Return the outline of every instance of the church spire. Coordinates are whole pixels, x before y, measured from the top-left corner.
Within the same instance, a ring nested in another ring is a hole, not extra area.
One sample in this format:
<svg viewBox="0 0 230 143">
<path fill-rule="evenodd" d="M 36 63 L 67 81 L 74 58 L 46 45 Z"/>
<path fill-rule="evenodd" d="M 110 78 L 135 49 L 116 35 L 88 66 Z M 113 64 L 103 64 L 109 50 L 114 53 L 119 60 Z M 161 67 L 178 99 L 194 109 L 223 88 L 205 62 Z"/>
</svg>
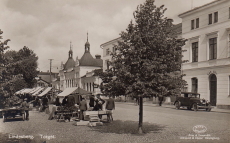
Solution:
<svg viewBox="0 0 230 143">
<path fill-rule="evenodd" d="M 72 42 L 70 40 L 70 47 L 69 54 L 69 58 L 72 58 L 73 53 L 72 48 Z"/>
<path fill-rule="evenodd" d="M 87 33 L 87 42 L 85 44 L 85 52 L 90 52 L 90 43 L 88 41 L 88 31 Z"/>
<path fill-rule="evenodd" d="M 88 31 L 87 33 L 87 43 L 88 41 Z"/>
</svg>

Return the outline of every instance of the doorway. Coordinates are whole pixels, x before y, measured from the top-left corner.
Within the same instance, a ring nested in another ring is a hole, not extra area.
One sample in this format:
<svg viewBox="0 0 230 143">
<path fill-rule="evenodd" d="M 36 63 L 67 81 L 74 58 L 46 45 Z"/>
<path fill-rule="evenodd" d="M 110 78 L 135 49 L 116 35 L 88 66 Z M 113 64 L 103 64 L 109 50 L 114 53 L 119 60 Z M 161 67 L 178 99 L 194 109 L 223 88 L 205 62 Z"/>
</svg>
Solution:
<svg viewBox="0 0 230 143">
<path fill-rule="evenodd" d="M 210 87 L 210 102 L 212 106 L 216 106 L 217 98 L 217 78 L 215 74 L 211 74 L 209 78 L 210 85 L 209 83 Z"/>
</svg>

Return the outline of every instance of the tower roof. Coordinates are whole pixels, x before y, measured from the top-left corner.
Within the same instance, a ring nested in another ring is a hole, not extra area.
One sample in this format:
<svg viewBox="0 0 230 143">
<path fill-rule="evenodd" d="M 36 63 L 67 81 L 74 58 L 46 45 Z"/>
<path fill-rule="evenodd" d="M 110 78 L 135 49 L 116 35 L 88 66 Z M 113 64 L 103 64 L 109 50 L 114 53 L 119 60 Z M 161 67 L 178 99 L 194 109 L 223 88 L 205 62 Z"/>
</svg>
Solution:
<svg viewBox="0 0 230 143">
<path fill-rule="evenodd" d="M 101 63 L 99 60 L 103 61 L 101 59 L 97 59 L 97 60 L 93 58 L 91 54 L 89 52 L 85 52 L 81 58 L 79 62 L 79 65 L 82 66 L 89 66 L 102 67 L 102 63 L 101 65 L 102 61 Z"/>
<path fill-rule="evenodd" d="M 64 66 L 64 70 L 70 69 L 74 67 L 75 65 L 75 60 L 74 62 L 73 58 L 69 58 L 65 64 Z"/>
</svg>

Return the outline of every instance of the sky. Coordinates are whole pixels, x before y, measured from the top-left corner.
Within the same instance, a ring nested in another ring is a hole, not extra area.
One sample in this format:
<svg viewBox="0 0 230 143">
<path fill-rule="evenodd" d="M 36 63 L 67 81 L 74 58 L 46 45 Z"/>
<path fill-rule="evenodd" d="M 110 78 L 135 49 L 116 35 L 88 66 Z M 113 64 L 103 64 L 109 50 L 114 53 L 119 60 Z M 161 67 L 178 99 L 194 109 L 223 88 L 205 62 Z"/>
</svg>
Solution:
<svg viewBox="0 0 230 143">
<path fill-rule="evenodd" d="M 4 32 L 2 41 L 8 39 L 12 40 L 7 44 L 10 46 L 10 50 L 15 50 L 17 51 L 21 49 L 25 46 L 34 51 L 38 57 L 38 70 L 45 72 L 50 69 L 50 59 L 53 59 L 51 71 L 56 72 L 60 71 L 61 62 L 65 63 L 68 58 L 68 52 L 70 48 L 70 40 L 72 44 L 73 57 L 80 59 L 84 53 L 85 48 L 84 46 L 87 39 L 87 31 L 88 33 L 88 38 L 90 45 L 90 52 L 94 58 L 97 53 L 103 57 L 102 53 L 103 51 L 99 46 L 104 43 L 119 37 L 120 32 L 125 30 L 133 17 L 133 13 L 136 9 L 138 5 L 143 4 L 146 0 L 0 0 L 0 29 Z M 155 5 L 159 6 L 164 5 L 167 9 L 165 16 L 174 20 L 174 24 L 180 23 L 181 20 L 178 15 L 193 8 L 203 5 L 214 0 L 155 0 Z"/>
</svg>

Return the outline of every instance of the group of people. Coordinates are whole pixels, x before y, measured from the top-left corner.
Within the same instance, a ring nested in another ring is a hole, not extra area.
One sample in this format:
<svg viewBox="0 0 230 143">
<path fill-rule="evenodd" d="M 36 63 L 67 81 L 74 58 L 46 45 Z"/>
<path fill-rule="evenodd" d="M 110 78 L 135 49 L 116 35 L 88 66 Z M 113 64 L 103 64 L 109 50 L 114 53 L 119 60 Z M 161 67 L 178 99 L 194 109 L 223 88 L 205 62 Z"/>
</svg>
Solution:
<svg viewBox="0 0 230 143">
<path fill-rule="evenodd" d="M 25 112 L 25 119 L 28 120 L 29 120 L 29 106 L 32 102 L 34 107 L 39 107 L 39 111 L 46 111 L 44 110 L 48 109 L 49 105 L 48 107 L 49 100 L 47 96 L 43 96 L 43 97 L 39 99 L 38 97 L 34 97 L 36 98 L 33 100 L 29 100 L 28 98 L 24 98 L 22 104 L 21 102 L 21 107 Z"/>
<path fill-rule="evenodd" d="M 100 94 L 95 95 L 97 96 L 93 95 L 91 95 L 89 100 L 89 104 L 90 110 L 96 111 L 103 110 L 103 106 L 105 102 L 105 100 L 103 100 L 100 96 Z M 86 101 L 84 97 L 80 103 L 79 102 L 80 116 L 80 120 L 84 120 L 83 112 L 88 110 L 88 106 Z M 111 97 L 107 100 L 105 108 L 107 110 L 115 110 L 115 103 L 112 97 Z M 112 116 L 113 115 L 109 116 L 112 117 Z"/>
</svg>

